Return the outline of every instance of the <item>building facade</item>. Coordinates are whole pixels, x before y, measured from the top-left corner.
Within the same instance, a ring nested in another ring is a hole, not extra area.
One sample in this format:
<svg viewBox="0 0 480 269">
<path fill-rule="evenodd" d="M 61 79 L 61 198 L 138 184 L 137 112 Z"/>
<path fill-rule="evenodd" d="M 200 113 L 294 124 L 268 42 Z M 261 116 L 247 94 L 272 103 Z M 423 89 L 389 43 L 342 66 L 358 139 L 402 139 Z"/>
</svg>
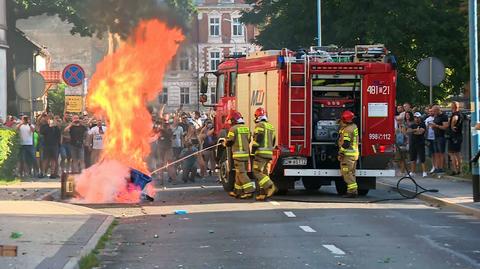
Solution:
<svg viewBox="0 0 480 269">
<path fill-rule="evenodd" d="M 192 30 L 187 40 L 182 46 L 165 77 L 163 90 L 159 97 L 159 104 L 165 104 L 165 111 L 174 111 L 180 107 L 185 111 L 202 110 L 207 110 L 198 103 L 199 89 L 199 81 L 205 72 L 211 72 L 216 71 L 220 62 L 227 56 L 235 54 L 244 54 L 260 49 L 251 42 L 257 33 L 254 26 L 241 24 L 240 19 L 242 11 L 251 7 L 242 0 L 196 0 L 197 14 L 192 21 Z M 209 104 L 215 103 L 218 96 L 213 78 L 207 94 Z"/>
</svg>

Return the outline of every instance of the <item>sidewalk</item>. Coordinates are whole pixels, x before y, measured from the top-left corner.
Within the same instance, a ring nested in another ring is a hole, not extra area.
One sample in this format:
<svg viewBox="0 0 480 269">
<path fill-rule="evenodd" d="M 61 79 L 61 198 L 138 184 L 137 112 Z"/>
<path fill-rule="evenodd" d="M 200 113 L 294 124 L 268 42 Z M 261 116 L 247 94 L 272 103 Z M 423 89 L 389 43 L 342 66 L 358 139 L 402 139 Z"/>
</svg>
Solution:
<svg viewBox="0 0 480 269">
<path fill-rule="evenodd" d="M 60 179 L 48 179 L 28 178 L 21 181 L 10 184 L 4 185 L 0 185 L 0 200 L 41 200 L 43 199 L 52 193 L 60 190 Z"/>
<path fill-rule="evenodd" d="M 105 232 L 113 220 L 113 217 L 92 209 L 74 205 L 47 201 L 0 201 L 0 244 L 18 246 L 17 257 L 0 257 L 0 268 L 4 269 L 15 268 L 30 269 L 28 268 L 45 269 L 76 268 L 79 259 L 89 253 L 96 245 L 99 239 Z M 13 232 L 21 233 L 18 239 L 10 238 Z"/>
<path fill-rule="evenodd" d="M 416 177 L 415 179 L 417 183 L 426 189 L 439 189 L 438 193 L 427 192 L 418 196 L 419 199 L 432 203 L 450 207 L 461 212 L 479 217 L 480 217 L 480 203 L 474 203 L 472 195 L 472 182 L 461 178 L 446 176 L 440 179 L 430 177 L 426 178 Z M 388 187 L 394 190 L 400 177 L 392 177 L 390 178 L 378 178 L 377 184 Z M 400 187 L 409 195 L 414 195 L 414 185 L 410 180 L 406 179 L 401 183 Z"/>
</svg>

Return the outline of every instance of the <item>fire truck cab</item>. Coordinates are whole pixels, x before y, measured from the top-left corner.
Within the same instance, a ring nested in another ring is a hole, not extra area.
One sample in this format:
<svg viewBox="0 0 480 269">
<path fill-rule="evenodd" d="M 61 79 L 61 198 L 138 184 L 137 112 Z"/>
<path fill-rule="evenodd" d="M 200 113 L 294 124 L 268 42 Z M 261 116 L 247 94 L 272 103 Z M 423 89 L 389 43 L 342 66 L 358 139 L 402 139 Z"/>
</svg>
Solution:
<svg viewBox="0 0 480 269">
<path fill-rule="evenodd" d="M 301 179 L 306 190 L 317 190 L 323 185 L 331 185 L 334 181 L 338 194 L 346 193 L 346 185 L 341 177 L 339 169 L 337 140 L 338 136 L 340 115 L 346 110 L 352 111 L 356 116 L 354 120 L 359 129 L 359 145 L 360 155 L 357 165 L 357 180 L 359 187 L 359 194 L 366 195 L 369 189 L 375 189 L 377 177 L 394 176 L 394 170 L 387 169 L 394 153 L 395 133 L 394 124 L 396 85 L 396 60 L 383 45 L 359 45 L 352 49 L 343 49 L 335 47 L 313 47 L 308 51 L 292 51 L 287 49 L 255 52 L 245 56 L 228 58 L 221 63 L 215 75 L 217 79 L 216 85 L 218 100 L 214 106 L 216 115 L 215 124 L 217 134 L 224 135 L 230 126 L 224 122 L 230 110 L 237 110 L 242 114 L 247 125 L 253 130 L 255 125 L 254 112 L 259 106 L 266 109 L 269 121 L 276 129 L 276 145 L 270 169 L 271 177 L 282 194 L 293 188 L 296 181 Z M 233 190 L 234 175 L 228 150 L 221 146 L 217 149 L 217 159 L 220 165 L 220 178 L 226 191 Z M 208 81 L 205 75 L 201 81 L 201 100 L 205 101 Z"/>
</svg>

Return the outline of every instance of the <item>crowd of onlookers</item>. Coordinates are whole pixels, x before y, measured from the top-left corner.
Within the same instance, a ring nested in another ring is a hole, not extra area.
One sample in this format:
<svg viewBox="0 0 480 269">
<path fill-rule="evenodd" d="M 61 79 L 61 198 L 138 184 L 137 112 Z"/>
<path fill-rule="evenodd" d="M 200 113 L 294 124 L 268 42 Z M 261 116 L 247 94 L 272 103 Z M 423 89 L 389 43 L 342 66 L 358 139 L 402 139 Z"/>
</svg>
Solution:
<svg viewBox="0 0 480 269">
<path fill-rule="evenodd" d="M 103 138 L 106 128 L 105 123 L 87 115 L 80 116 L 67 114 L 62 117 L 51 113 L 42 113 L 33 120 L 27 115 L 21 115 L 19 118 L 9 115 L 5 121 L 0 121 L 0 126 L 18 130 L 20 151 L 16 174 L 20 177 L 35 177 L 42 178 L 48 176 L 51 178 L 57 178 L 62 172 L 79 173 L 86 167 L 90 166 L 97 161 L 103 148 Z"/>
<path fill-rule="evenodd" d="M 399 173 L 402 175 L 409 173 L 413 176 L 417 169 L 417 165 L 420 164 L 422 176 L 426 177 L 430 174 L 442 174 L 446 173 L 445 167 L 448 161 L 450 165 L 450 175 L 458 175 L 462 173 L 462 164 L 461 147 L 463 140 L 463 124 L 465 120 L 465 116 L 460 111 L 459 102 L 452 102 L 449 115 L 437 105 L 428 106 L 422 111 L 413 107 L 408 103 L 397 106 L 396 120 L 395 124 L 396 132 L 395 138 L 397 147 L 396 160 L 399 166 Z M 427 172 L 426 156 L 431 157 L 431 169 Z M 448 158 L 445 157 L 448 150 Z"/>
<path fill-rule="evenodd" d="M 217 135 L 214 127 L 213 114 L 201 113 L 197 111 L 190 113 L 178 111 L 175 113 L 159 113 L 162 115 L 153 117 L 153 135 L 151 141 L 151 153 L 148 162 L 150 169 L 153 170 L 167 166 L 163 171 L 168 173 L 168 181 L 175 184 L 181 180 L 184 182 L 194 181 L 196 176 L 203 179 L 208 175 L 215 173 L 216 165 L 213 145 L 217 144 Z M 182 162 L 171 165 L 168 164 L 183 158 L 186 158 Z M 207 149 L 200 154 L 194 154 L 194 153 Z M 163 173 L 158 173 L 159 177 L 163 178 Z"/>
<path fill-rule="evenodd" d="M 107 128 L 104 121 L 98 120 L 88 115 L 64 115 L 63 117 L 49 113 L 42 113 L 32 121 L 29 116 L 22 115 L 18 118 L 9 115 L 5 121 L 0 120 L 0 126 L 18 130 L 20 148 L 19 160 L 16 174 L 20 177 L 44 177 L 57 178 L 62 172 L 79 173 L 99 160 L 103 146 L 104 134 Z M 179 159 L 186 157 L 182 162 L 170 165 L 165 170 L 168 174 L 168 180 L 173 183 L 179 182 L 180 178 L 183 182 L 194 181 L 196 177 L 204 178 L 215 173 L 216 166 L 213 146 L 217 143 L 217 137 L 213 124 L 213 112 L 208 114 L 196 111 L 192 113 L 178 111 L 174 113 L 152 113 L 153 124 L 151 142 L 151 152 L 147 161 L 151 171 L 167 165 Z M 187 156 L 212 146 L 212 148 L 194 156 Z"/>
</svg>

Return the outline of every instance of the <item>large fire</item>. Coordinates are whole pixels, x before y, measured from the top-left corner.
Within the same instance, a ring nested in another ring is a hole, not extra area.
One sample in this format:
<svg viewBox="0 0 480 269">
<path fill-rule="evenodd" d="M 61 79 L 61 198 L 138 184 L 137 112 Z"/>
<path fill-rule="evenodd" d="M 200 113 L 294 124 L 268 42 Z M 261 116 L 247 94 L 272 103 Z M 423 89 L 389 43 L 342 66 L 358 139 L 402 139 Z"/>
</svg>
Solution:
<svg viewBox="0 0 480 269">
<path fill-rule="evenodd" d="M 140 189 L 132 187 L 125 179 L 128 175 L 128 167 L 134 168 L 144 173 L 149 174 L 145 159 L 150 153 L 149 139 L 152 134 L 151 116 L 146 107 L 147 102 L 154 99 L 162 88 L 162 82 L 166 68 L 176 53 L 180 43 L 184 38 L 181 30 L 169 28 L 166 24 L 158 20 L 148 20 L 140 23 L 135 32 L 116 52 L 105 57 L 101 63 L 97 65 L 96 72 L 92 77 L 89 86 L 89 94 L 87 98 L 88 109 L 99 117 L 105 118 L 107 122 L 107 129 L 104 139 L 104 152 L 99 163 L 85 170 L 81 175 L 76 178 L 76 190 L 81 198 L 90 203 L 101 202 L 135 202 L 139 200 Z M 153 190 L 152 184 L 148 184 L 150 195 Z"/>
</svg>

